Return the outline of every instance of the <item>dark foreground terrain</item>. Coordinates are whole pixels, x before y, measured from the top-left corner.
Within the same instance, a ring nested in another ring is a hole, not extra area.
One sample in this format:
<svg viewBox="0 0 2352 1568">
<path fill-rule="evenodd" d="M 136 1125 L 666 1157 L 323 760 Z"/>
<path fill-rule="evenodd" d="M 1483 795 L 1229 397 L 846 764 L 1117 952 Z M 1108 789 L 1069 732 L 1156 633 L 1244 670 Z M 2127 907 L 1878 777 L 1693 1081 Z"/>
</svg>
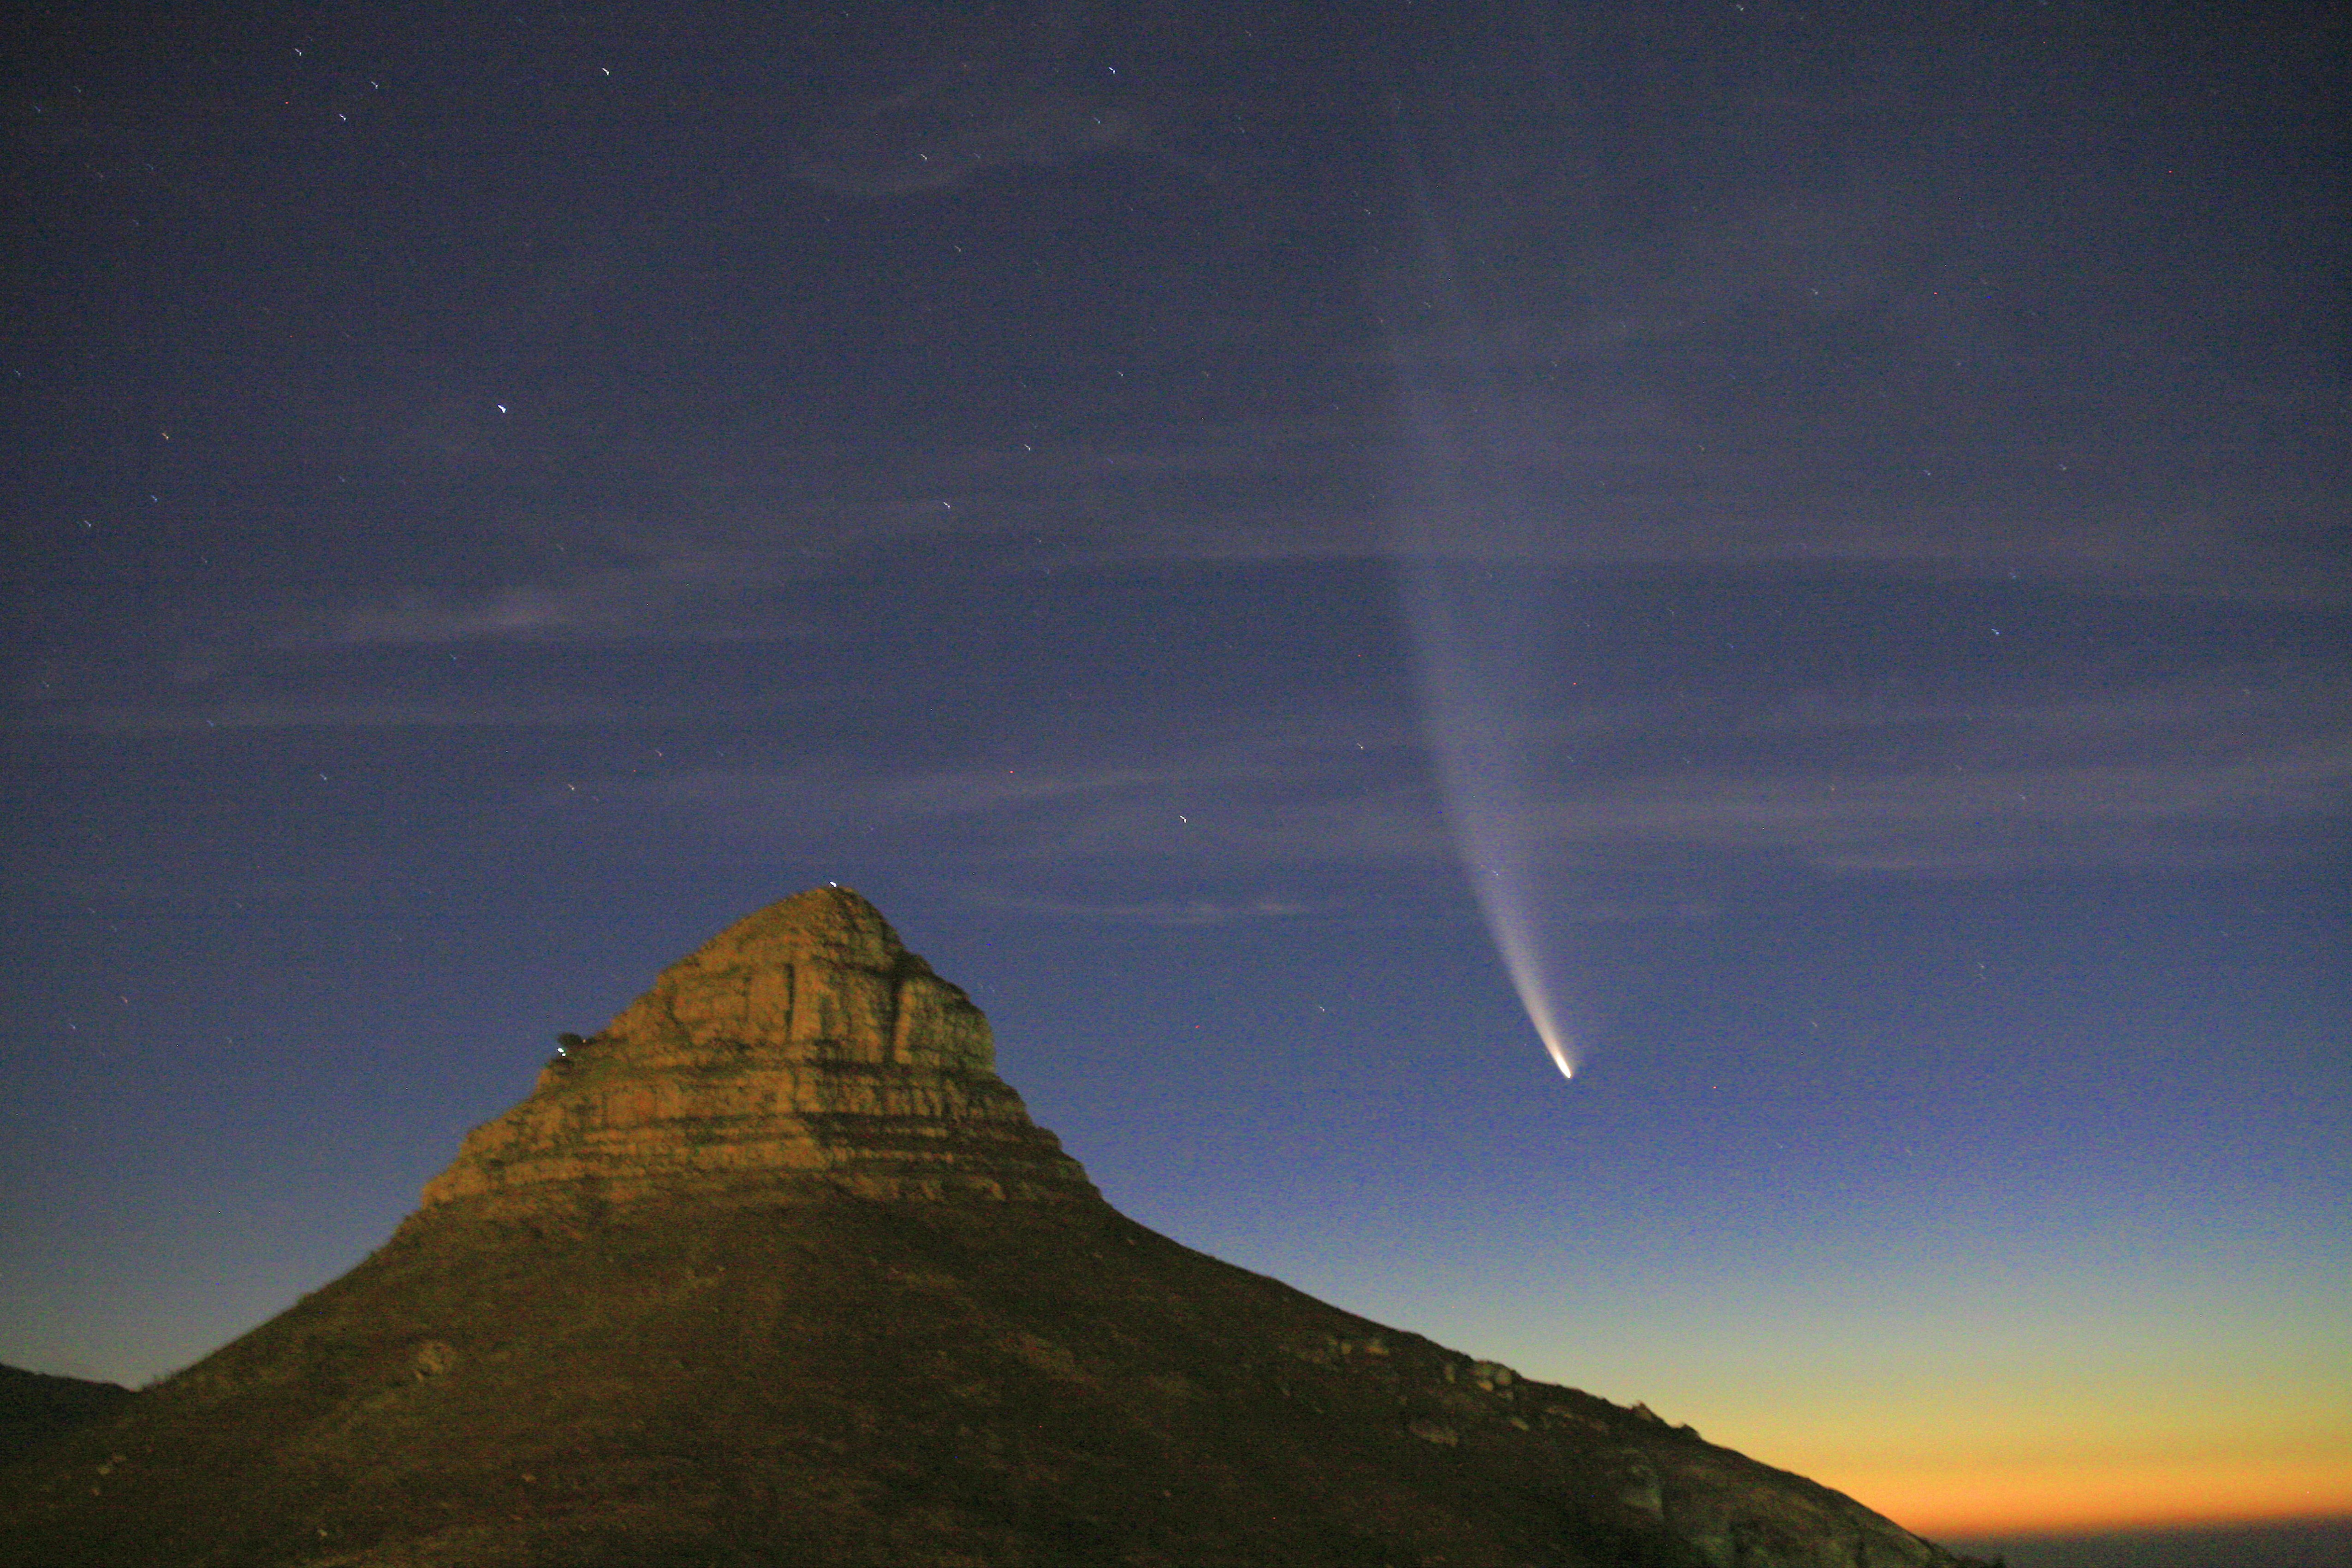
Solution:
<svg viewBox="0 0 2352 1568">
<path fill-rule="evenodd" d="M 65 1433 L 114 1411 L 131 1395 L 131 1391 L 115 1384 L 40 1373 L 0 1364 L 0 1463 L 28 1454 Z"/>
<path fill-rule="evenodd" d="M 1587 1394 L 1539 1384 L 1356 1318 L 1146 1231 L 1104 1206 L 919 1205 L 840 1197 L 767 1209 L 656 1211 L 565 1226 L 415 1220 L 362 1266 L 265 1326 L 0 1479 L 0 1561 L 13 1564 L 1892 1564 L 1954 1562 L 1835 1494 Z"/>
</svg>

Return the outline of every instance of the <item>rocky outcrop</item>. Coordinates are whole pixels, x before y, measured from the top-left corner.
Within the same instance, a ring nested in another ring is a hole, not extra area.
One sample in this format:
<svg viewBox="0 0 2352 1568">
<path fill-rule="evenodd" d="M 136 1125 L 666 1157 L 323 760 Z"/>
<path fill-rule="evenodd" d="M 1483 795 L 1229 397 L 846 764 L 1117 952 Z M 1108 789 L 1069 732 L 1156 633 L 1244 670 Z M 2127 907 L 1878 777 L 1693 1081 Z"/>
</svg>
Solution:
<svg viewBox="0 0 2352 1568">
<path fill-rule="evenodd" d="M 473 1213 L 509 1217 L 690 1195 L 703 1200 L 770 1201 L 819 1185 L 890 1200 L 968 1195 L 1011 1201 L 1093 1199 L 1094 1191 L 1077 1163 L 1029 1118 L 1018 1094 L 995 1075 L 989 1023 L 961 989 L 935 974 L 865 899 L 848 888 L 823 887 L 775 903 L 737 922 L 662 973 L 652 988 L 595 1036 L 566 1043 L 524 1102 L 468 1134 L 455 1163 L 423 1191 L 424 1215 L 455 1205 Z"/>
</svg>

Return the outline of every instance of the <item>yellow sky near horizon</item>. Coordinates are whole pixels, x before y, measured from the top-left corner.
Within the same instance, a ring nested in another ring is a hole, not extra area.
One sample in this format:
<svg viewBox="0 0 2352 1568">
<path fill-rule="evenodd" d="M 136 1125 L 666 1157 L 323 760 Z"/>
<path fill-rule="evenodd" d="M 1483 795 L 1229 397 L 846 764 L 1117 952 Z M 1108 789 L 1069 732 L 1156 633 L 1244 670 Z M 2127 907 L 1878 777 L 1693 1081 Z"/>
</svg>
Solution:
<svg viewBox="0 0 2352 1568">
<path fill-rule="evenodd" d="M 1927 1537 L 2084 1531 L 2352 1516 L 2352 1342 L 2340 1313 L 2341 1280 L 2324 1268 L 2296 1287 L 2252 1289 L 2225 1275 L 2187 1282 L 2050 1273 L 2007 1296 L 1964 1297 L 1926 1279 L 1880 1294 L 1854 1288 L 1662 1305 L 1637 1326 L 1575 1341 L 1533 1333 L 1520 1339 L 1533 1374 L 1646 1403 L 1668 1421 L 1693 1423 L 1706 1438 L 1839 1490 Z M 1664 1366 L 1642 1342 L 1681 1347 Z M 1887 1311 L 1887 1299 L 1907 1301 L 1899 1317 Z"/>
<path fill-rule="evenodd" d="M 1933 1539 L 1991 1534 L 2080 1532 L 2352 1517 L 2352 1457 L 2266 1459 L 2222 1456 L 2200 1460 L 1983 1464 L 1936 1468 L 1911 1465 L 1813 1471 L 1812 1478 L 1859 1500 L 1918 1534 Z"/>
<path fill-rule="evenodd" d="M 2086 1366 L 2071 1381 L 2009 1365 L 2006 1377 L 1971 1384 L 1958 1379 L 1917 1378 L 1873 1391 L 1826 1386 L 1776 1409 L 1750 1408 L 1726 1438 L 1757 1457 L 1837 1489 L 1923 1535 L 2095 1531 L 2352 1515 L 2352 1405 L 2325 1358 L 2286 1354 L 2259 1369 L 2216 1349 L 2203 1366 L 2185 1360 L 2172 1375 L 2124 1379 Z"/>
<path fill-rule="evenodd" d="M 2211 1368 L 2122 1389 L 2094 1376 L 2069 1389 L 2017 1378 L 1969 1387 L 1925 1378 L 1868 1396 L 1851 1387 L 1821 1387 L 1776 1408 L 1749 1407 L 1727 1427 L 1719 1417 L 1706 1436 L 1846 1493 L 1917 1533 L 1929 1536 L 2097 1531 L 2352 1515 L 2352 1405 L 2330 1379 L 2252 1387 Z"/>
</svg>

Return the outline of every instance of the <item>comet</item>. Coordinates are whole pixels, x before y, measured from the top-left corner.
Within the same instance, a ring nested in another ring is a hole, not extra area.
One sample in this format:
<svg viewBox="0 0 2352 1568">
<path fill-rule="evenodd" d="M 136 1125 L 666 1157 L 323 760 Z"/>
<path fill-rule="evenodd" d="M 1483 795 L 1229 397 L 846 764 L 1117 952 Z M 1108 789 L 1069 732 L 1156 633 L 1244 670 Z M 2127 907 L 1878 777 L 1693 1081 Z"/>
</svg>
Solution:
<svg viewBox="0 0 2352 1568">
<path fill-rule="evenodd" d="M 1565 521 L 1545 496 L 1534 462 L 1549 446 L 1532 392 L 1462 281 L 1464 268 L 1400 115 L 1400 163 L 1416 226 L 1416 261 L 1392 279 L 1384 314 L 1396 377 L 1397 435 L 1391 482 L 1393 540 L 1423 720 L 1451 832 L 1486 924 L 1530 1025 L 1563 1079 L 1575 1079 L 1580 1045 L 1570 1021 L 1560 945 L 1546 917 L 1561 904 L 1553 828 L 1543 807 L 1558 771 L 1558 731 L 1564 709 L 1562 640 L 1570 586 L 1554 562 Z"/>
<path fill-rule="evenodd" d="M 1423 716 L 1448 824 L 1478 908 L 1522 1008 L 1549 1058 L 1567 1080 L 1576 1078 L 1580 1044 L 1570 1016 L 1563 953 L 1545 914 L 1561 901 L 1538 784 L 1544 765 L 1532 737 L 1543 715 L 1538 691 L 1524 676 L 1540 651 L 1530 618 L 1507 612 L 1528 607 L 1527 573 L 1511 574 L 1512 580 L 1465 584 L 1459 571 L 1426 560 L 1409 563 L 1403 576 Z"/>
</svg>

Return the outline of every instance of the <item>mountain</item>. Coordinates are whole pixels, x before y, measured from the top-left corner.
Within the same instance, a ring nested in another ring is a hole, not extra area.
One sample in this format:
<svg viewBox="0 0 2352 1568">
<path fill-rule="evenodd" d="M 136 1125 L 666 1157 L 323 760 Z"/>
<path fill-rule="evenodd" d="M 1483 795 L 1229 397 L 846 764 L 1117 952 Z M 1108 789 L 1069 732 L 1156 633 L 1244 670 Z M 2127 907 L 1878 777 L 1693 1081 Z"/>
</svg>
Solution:
<svg viewBox="0 0 2352 1568">
<path fill-rule="evenodd" d="M 1939 1568 L 1962 1562 L 1841 1496 L 1630 1410 L 1366 1321 L 1163 1238 L 1115 1212 L 994 1071 L 988 1023 L 854 891 L 828 886 L 756 911 L 681 961 L 599 1035 L 567 1043 L 519 1106 L 471 1133 L 411 1217 L 362 1264 L 248 1334 L 0 1474 L 0 1564 L 310 1564 L 320 1568 L 612 1568 L 684 1564 L 1658 1565 L 1678 1568 Z"/>
</svg>

